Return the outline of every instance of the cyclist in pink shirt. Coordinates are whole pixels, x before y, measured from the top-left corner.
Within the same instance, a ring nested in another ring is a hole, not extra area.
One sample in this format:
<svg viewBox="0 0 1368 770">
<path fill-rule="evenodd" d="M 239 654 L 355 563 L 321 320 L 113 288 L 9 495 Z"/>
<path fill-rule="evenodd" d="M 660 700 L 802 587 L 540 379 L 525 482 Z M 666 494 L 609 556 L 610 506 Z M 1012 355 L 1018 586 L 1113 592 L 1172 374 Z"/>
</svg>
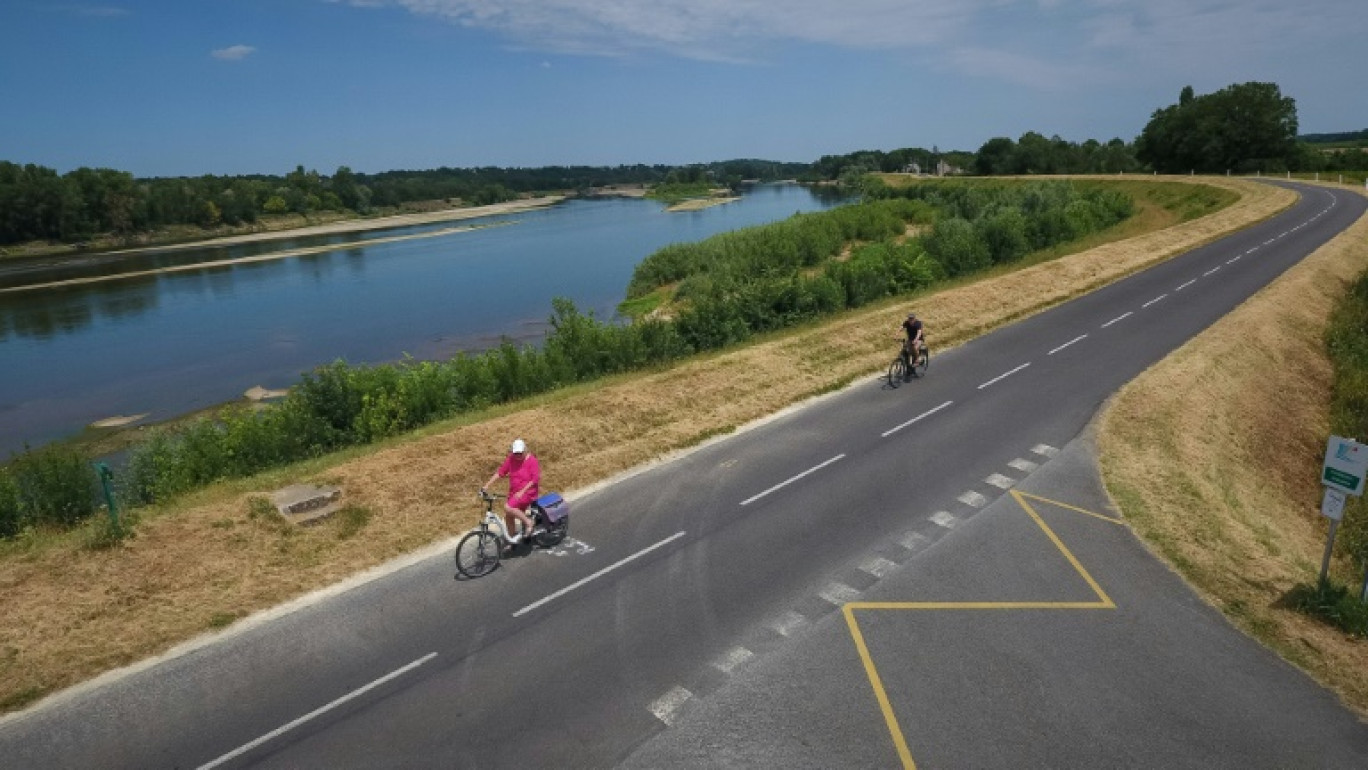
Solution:
<svg viewBox="0 0 1368 770">
<path fill-rule="evenodd" d="M 509 544 L 515 544 L 530 533 L 533 526 L 532 520 L 526 512 L 531 503 L 536 500 L 539 494 L 540 469 L 538 460 L 527 449 L 524 441 L 520 438 L 513 441 L 510 453 L 482 488 L 482 491 L 492 485 L 501 477 L 509 477 L 509 493 L 505 503 L 505 519 L 510 533 L 514 530 L 514 520 L 522 523 L 521 533 L 510 537 Z"/>
</svg>

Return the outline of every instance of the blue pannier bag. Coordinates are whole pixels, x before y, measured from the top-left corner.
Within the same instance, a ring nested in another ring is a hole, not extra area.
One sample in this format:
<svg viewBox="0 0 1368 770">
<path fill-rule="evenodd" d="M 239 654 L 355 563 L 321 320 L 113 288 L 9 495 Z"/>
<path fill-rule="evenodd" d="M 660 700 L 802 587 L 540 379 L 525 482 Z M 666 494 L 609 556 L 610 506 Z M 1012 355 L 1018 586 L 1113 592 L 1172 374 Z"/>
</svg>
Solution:
<svg viewBox="0 0 1368 770">
<path fill-rule="evenodd" d="M 557 523 L 570 513 L 570 505 L 557 493 L 548 493 L 538 498 L 535 502 L 545 513 L 550 522 Z"/>
</svg>

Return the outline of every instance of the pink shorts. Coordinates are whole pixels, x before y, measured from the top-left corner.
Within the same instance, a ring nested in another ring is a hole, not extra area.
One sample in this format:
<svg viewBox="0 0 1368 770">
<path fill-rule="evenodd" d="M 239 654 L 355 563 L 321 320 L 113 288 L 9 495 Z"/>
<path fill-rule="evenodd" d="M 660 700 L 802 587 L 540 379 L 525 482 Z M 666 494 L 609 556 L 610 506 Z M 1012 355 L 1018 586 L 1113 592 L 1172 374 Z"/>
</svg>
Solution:
<svg viewBox="0 0 1368 770">
<path fill-rule="evenodd" d="M 509 506 L 525 512 L 533 501 L 535 501 L 537 494 L 529 492 L 525 495 L 510 496 L 506 502 Z"/>
</svg>

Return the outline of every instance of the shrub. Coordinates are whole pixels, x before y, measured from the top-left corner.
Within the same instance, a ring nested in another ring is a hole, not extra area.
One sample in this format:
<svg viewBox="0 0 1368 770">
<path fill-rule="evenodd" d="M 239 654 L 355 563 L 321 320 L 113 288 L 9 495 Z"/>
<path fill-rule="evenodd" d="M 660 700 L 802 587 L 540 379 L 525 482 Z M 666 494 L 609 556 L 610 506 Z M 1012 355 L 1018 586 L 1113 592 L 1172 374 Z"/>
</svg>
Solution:
<svg viewBox="0 0 1368 770">
<path fill-rule="evenodd" d="M 940 263 L 948 276 L 953 277 L 967 274 L 988 267 L 992 262 L 988 246 L 978 235 L 970 222 L 959 218 L 951 218 L 937 223 L 930 234 L 925 237 L 924 245 L 928 253 Z"/>
<path fill-rule="evenodd" d="M 20 505 L 20 500 L 18 486 L 8 470 L 0 467 L 0 537 L 5 539 L 12 538 L 19 534 L 25 525 L 25 517 Z"/>
<path fill-rule="evenodd" d="M 1345 587 L 1323 579 L 1314 585 L 1298 584 L 1290 593 L 1289 597 L 1292 603 L 1299 611 L 1317 617 L 1350 634 L 1360 637 L 1368 637 L 1368 604 L 1363 603 Z"/>
<path fill-rule="evenodd" d="M 12 479 L 21 515 L 21 523 L 46 524 L 66 527 L 79 523 L 96 511 L 96 477 L 87 459 L 71 449 L 54 446 L 22 453 L 14 459 L 7 469 Z"/>
</svg>

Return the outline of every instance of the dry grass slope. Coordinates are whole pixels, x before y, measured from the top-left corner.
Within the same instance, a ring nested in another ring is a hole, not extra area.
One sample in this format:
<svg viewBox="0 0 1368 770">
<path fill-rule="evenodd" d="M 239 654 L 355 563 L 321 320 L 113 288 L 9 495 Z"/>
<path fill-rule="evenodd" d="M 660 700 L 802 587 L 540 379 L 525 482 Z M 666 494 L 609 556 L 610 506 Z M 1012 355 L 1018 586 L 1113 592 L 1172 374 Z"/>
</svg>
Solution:
<svg viewBox="0 0 1368 770">
<path fill-rule="evenodd" d="M 1332 375 L 1323 340 L 1331 310 L 1368 265 L 1368 218 L 1363 218 L 1347 233 L 1329 243 L 1249 301 L 1124 388 L 1105 412 L 1100 432 L 1101 461 L 1108 489 L 1141 537 L 1235 623 L 1334 689 L 1361 714 L 1368 714 L 1368 646 L 1287 607 L 1285 597 L 1294 584 L 1316 580 L 1326 537 L 1326 522 L 1320 515 L 1319 471 L 1329 431 L 1328 407 Z M 1335 565 L 1342 582 L 1358 585 L 1349 564 Z"/>
<path fill-rule="evenodd" d="M 176 644 L 456 534 L 475 522 L 473 494 L 512 435 L 527 436 L 548 469 L 547 488 L 578 490 L 666 455 L 879 371 L 896 348 L 895 331 L 908 302 L 845 315 L 823 325 L 791 332 L 733 352 L 695 359 L 665 370 L 551 394 L 517 410 L 502 410 L 471 421 L 446 423 L 404 439 L 208 490 L 167 510 L 144 513 L 136 540 L 108 553 L 83 550 L 79 535 L 43 548 L 13 547 L 0 555 L 0 592 L 5 604 L 0 636 L 0 709 L 16 709 L 43 695 L 170 648 Z M 1290 191 L 1242 180 L 1198 178 L 1199 182 L 1235 190 L 1242 200 L 1212 215 L 982 281 L 914 298 L 935 345 L 942 349 L 1090 290 L 1282 210 L 1296 198 Z M 349 501 L 373 513 L 362 534 L 351 537 L 336 523 L 290 533 L 249 514 L 252 498 L 294 481 L 340 484 Z"/>
</svg>

